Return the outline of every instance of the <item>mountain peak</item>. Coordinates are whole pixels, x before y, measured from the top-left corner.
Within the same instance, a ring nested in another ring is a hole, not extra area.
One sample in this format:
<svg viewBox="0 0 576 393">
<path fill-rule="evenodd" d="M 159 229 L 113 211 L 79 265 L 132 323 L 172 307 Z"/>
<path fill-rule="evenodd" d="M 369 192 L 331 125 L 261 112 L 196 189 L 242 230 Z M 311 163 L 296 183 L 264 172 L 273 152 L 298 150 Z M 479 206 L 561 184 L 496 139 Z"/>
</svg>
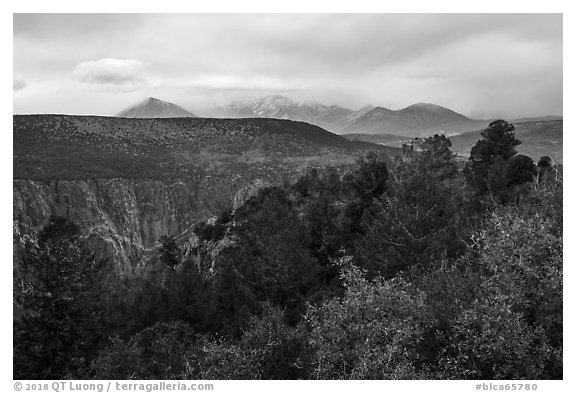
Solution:
<svg viewBox="0 0 576 393">
<path fill-rule="evenodd" d="M 197 117 L 192 113 L 187 111 L 181 107 L 175 104 L 158 99 L 153 97 L 149 97 L 141 103 L 128 108 L 117 114 L 116 117 L 137 118 L 163 118 L 186 117 Z"/>
<path fill-rule="evenodd" d="M 266 106 L 270 105 L 281 106 L 285 106 L 294 105 L 294 101 L 287 97 L 280 95 L 268 95 L 259 100 L 259 104 L 262 105 Z"/>
<path fill-rule="evenodd" d="M 378 112 L 385 113 L 390 112 L 394 112 L 394 111 L 385 107 L 375 106 L 377 107 L 374 107 L 366 113 L 374 112 L 374 113 Z"/>
<path fill-rule="evenodd" d="M 405 110 L 410 109 L 421 109 L 431 111 L 442 110 L 446 110 L 448 109 L 435 104 L 429 103 L 417 103 L 404 108 Z"/>
<path fill-rule="evenodd" d="M 149 97 L 143 102 L 146 103 L 154 103 L 154 102 L 169 103 L 167 102 L 154 97 Z"/>
</svg>

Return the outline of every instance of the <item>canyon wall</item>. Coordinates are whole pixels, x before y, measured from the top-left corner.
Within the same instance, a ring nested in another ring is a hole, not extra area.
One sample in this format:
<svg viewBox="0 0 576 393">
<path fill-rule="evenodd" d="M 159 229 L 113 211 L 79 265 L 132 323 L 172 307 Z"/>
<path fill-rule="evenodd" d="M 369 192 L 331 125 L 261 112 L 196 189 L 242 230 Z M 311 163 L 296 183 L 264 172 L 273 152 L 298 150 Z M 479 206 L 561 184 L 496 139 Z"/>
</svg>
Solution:
<svg viewBox="0 0 576 393">
<path fill-rule="evenodd" d="M 35 235 L 48 221 L 50 215 L 54 214 L 66 217 L 80 226 L 85 239 L 98 258 L 104 258 L 114 261 L 114 270 L 120 274 L 131 274 L 139 269 L 146 258 L 159 244 L 160 237 L 164 235 L 179 237 L 194 236 L 189 229 L 197 222 L 211 217 L 214 211 L 213 200 L 218 197 L 189 181 L 171 180 L 92 179 L 88 180 L 53 180 L 49 181 L 13 180 L 13 228 L 15 252 L 28 239 L 33 239 Z"/>
</svg>

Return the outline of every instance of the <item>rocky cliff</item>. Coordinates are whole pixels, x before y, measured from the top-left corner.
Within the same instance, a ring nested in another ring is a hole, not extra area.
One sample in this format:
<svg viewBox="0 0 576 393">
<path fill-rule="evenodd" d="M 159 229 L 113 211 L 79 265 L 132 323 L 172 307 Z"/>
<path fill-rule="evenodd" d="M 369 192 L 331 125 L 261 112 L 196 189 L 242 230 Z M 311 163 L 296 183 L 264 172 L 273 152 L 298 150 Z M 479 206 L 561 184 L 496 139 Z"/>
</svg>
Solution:
<svg viewBox="0 0 576 393">
<path fill-rule="evenodd" d="M 13 206 L 14 238 L 17 245 L 30 238 L 47 222 L 50 215 L 55 214 L 67 217 L 81 227 L 87 241 L 98 257 L 114 261 L 114 269 L 120 274 L 130 274 L 136 271 L 155 247 L 159 245 L 158 240 L 162 235 L 181 236 L 192 232 L 187 230 L 195 223 L 210 217 L 212 209 L 210 193 L 200 191 L 197 184 L 181 181 L 110 179 L 91 180 L 49 181 L 15 180 L 13 184 Z"/>
</svg>

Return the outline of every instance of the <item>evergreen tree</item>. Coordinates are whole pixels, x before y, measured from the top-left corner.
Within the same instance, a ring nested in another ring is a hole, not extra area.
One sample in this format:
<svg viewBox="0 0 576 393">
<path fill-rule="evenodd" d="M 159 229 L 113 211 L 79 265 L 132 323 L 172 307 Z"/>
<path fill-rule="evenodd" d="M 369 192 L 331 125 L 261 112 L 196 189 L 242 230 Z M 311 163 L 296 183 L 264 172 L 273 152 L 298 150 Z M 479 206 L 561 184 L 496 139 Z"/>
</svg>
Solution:
<svg viewBox="0 0 576 393">
<path fill-rule="evenodd" d="M 495 178 L 495 173 L 498 169 L 492 167 L 495 165 L 501 166 L 516 154 L 515 147 L 521 143 L 514 135 L 514 125 L 502 120 L 497 120 L 489 124 L 488 128 L 481 133 L 483 139 L 478 141 L 472 148 L 470 156 L 465 168 L 464 173 L 469 184 L 481 195 L 494 190 L 490 188 L 489 175 L 492 179 L 492 186 L 496 183 Z"/>
<path fill-rule="evenodd" d="M 38 236 L 38 244 L 29 244 L 19 267 L 20 275 L 14 296 L 21 313 L 14 321 L 14 379 L 60 379 L 68 376 L 72 376 L 86 366 L 92 350 L 96 347 L 102 333 L 99 329 L 100 319 L 97 267 L 93 257 L 84 252 L 80 245 L 80 232 L 78 226 L 61 217 L 52 216 L 47 225 Z"/>
<path fill-rule="evenodd" d="M 455 156 L 450 150 L 450 141 L 443 136 L 436 135 L 425 139 L 416 139 L 411 143 L 404 146 L 401 160 L 393 171 L 387 193 L 375 201 L 362 217 L 363 234 L 356 241 L 354 254 L 370 276 L 380 275 L 391 277 L 402 271 L 412 267 L 428 265 L 445 257 L 454 258 L 464 251 L 464 242 L 466 226 L 463 222 L 463 205 L 460 194 L 461 184 L 456 178 L 457 172 Z"/>
<path fill-rule="evenodd" d="M 532 159 L 530 157 L 523 155 L 516 155 L 508 161 L 506 176 L 507 180 L 507 186 L 510 187 L 528 182 L 532 182 L 537 173 L 537 170 Z"/>
<path fill-rule="evenodd" d="M 319 267 L 310 250 L 310 240 L 306 235 L 306 228 L 295 211 L 288 190 L 276 187 L 263 190 L 236 212 L 236 223 L 231 233 L 236 238 L 236 246 L 226 257 L 226 263 L 231 263 L 241 275 L 245 283 L 251 287 L 259 301 L 267 301 L 286 308 L 288 316 L 294 321 L 303 312 L 306 297 L 317 290 L 317 278 Z"/>
<path fill-rule="evenodd" d="M 352 191 L 353 195 L 357 196 L 364 202 L 370 202 L 373 198 L 377 198 L 386 191 L 386 184 L 388 177 L 388 173 L 386 163 L 374 152 L 372 151 L 364 157 L 360 157 L 357 162 L 357 169 L 347 174 L 344 179 L 345 185 Z"/>
</svg>

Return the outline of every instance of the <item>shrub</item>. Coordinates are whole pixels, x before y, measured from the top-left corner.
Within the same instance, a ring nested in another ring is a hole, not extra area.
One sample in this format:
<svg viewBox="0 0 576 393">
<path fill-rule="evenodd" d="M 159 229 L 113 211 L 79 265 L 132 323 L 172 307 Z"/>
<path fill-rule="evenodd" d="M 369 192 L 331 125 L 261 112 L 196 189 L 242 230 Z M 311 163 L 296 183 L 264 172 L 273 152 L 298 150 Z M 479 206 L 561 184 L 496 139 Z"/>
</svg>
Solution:
<svg viewBox="0 0 576 393">
<path fill-rule="evenodd" d="M 98 358 L 94 360 L 91 366 L 94 379 L 153 379 L 159 380 L 182 379 L 189 376 L 190 370 L 196 370 L 196 366 L 190 363 L 190 359 L 196 359 L 199 352 L 199 337 L 190 326 L 182 322 L 172 322 L 170 323 L 158 323 L 136 334 L 126 341 L 118 338 L 113 338 L 109 346 L 101 352 Z"/>
<path fill-rule="evenodd" d="M 426 373 L 415 371 L 414 362 L 418 357 L 416 347 L 421 339 L 424 327 L 427 323 L 428 315 L 423 295 L 401 279 L 385 280 L 379 277 L 373 282 L 366 280 L 362 271 L 349 263 L 349 259 L 344 259 L 342 277 L 346 290 L 342 299 L 330 299 L 319 307 L 310 309 L 305 318 L 305 323 L 308 330 L 309 344 L 313 349 L 314 355 L 312 362 L 311 377 L 318 379 L 407 379 L 426 378 Z"/>
</svg>

